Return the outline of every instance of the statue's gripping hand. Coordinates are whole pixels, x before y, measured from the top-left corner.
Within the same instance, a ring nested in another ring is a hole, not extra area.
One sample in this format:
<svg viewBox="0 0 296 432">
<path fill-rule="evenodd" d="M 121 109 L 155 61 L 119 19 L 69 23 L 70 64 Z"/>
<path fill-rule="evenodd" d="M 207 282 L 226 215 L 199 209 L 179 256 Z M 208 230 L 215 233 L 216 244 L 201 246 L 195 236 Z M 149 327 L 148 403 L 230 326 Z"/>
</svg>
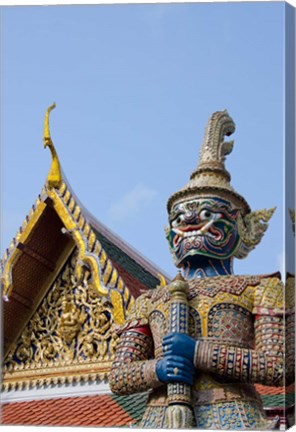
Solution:
<svg viewBox="0 0 296 432">
<path fill-rule="evenodd" d="M 164 358 L 157 363 L 156 372 L 160 381 L 165 383 L 174 382 L 181 382 L 193 385 L 195 374 L 195 367 L 193 363 L 196 345 L 196 341 L 185 334 L 179 333 L 172 333 L 163 337 L 163 348 Z"/>
<path fill-rule="evenodd" d="M 187 383 L 185 384 L 193 385 L 195 372 L 195 368 L 192 362 L 186 358 L 181 356 L 173 355 L 168 355 L 163 358 L 157 362 L 156 369 L 156 373 L 160 381 L 167 384 L 169 383 L 178 382 Z"/>
<path fill-rule="evenodd" d="M 197 342 L 191 337 L 185 334 L 181 333 L 171 333 L 165 336 L 164 336 L 162 345 L 164 354 L 165 356 L 170 355 L 176 355 L 181 356 L 189 360 L 193 363 Z"/>
</svg>

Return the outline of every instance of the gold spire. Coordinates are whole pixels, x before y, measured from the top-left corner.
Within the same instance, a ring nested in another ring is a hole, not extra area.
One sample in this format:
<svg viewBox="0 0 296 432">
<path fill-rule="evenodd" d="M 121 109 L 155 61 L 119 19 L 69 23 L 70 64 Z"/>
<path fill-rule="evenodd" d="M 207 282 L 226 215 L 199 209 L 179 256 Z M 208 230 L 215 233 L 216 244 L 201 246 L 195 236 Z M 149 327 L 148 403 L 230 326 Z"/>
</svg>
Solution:
<svg viewBox="0 0 296 432">
<path fill-rule="evenodd" d="M 52 162 L 47 178 L 47 184 L 49 188 L 60 188 L 62 181 L 62 177 L 61 168 L 57 153 L 54 146 L 50 136 L 49 119 L 49 115 L 52 110 L 57 106 L 54 102 L 47 110 L 45 115 L 44 130 L 44 148 L 49 147 L 52 157 Z"/>
</svg>

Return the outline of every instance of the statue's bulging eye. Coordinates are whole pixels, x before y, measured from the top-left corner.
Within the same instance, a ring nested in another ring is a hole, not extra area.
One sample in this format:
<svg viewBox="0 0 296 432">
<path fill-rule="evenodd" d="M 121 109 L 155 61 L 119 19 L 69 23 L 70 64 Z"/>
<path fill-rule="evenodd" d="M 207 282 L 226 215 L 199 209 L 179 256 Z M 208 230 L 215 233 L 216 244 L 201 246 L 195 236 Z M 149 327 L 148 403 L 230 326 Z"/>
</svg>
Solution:
<svg viewBox="0 0 296 432">
<path fill-rule="evenodd" d="M 220 218 L 221 216 L 221 214 L 219 213 L 214 213 L 207 209 L 204 209 L 200 212 L 199 217 L 202 220 L 216 220 Z"/>
<path fill-rule="evenodd" d="M 212 219 L 214 215 L 212 212 L 206 209 L 205 209 L 201 211 L 199 215 L 200 219 L 203 220 L 208 219 Z"/>
<path fill-rule="evenodd" d="M 183 220 L 182 216 L 180 214 L 176 219 L 172 221 L 171 226 L 174 227 L 175 227 L 181 224 Z"/>
</svg>

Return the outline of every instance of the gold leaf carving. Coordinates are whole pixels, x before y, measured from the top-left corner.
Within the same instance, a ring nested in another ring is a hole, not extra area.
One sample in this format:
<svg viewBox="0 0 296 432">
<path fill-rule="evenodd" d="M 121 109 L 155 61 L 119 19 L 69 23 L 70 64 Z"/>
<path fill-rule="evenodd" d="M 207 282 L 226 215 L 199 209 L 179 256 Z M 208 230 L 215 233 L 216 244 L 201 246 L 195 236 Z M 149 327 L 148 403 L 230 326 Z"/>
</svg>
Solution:
<svg viewBox="0 0 296 432">
<path fill-rule="evenodd" d="M 75 276 L 75 266 L 77 258 L 77 252 L 75 252 L 70 259 L 33 316 L 15 346 L 6 359 L 3 370 L 4 374 L 4 388 L 7 377 L 11 380 L 14 374 L 23 374 L 26 370 L 35 384 L 54 383 L 54 374 L 58 370 L 64 370 L 72 364 L 72 369 L 81 364 L 87 372 L 88 366 L 92 372 L 95 364 L 100 373 L 93 375 L 75 372 L 71 379 L 84 380 L 92 379 L 96 376 L 103 378 L 108 371 L 110 363 L 113 358 L 117 340 L 113 312 L 109 303 L 96 294 L 89 281 L 90 273 L 86 272 L 82 282 L 77 284 Z M 36 373 L 43 378 L 36 379 Z"/>
<path fill-rule="evenodd" d="M 116 322 L 122 323 L 124 322 L 124 318 L 122 309 L 120 306 L 122 303 L 122 299 L 121 295 L 118 291 L 112 290 L 110 294 L 110 298 L 112 303 L 114 307 L 114 311 L 115 315 L 114 318 Z"/>
<path fill-rule="evenodd" d="M 61 315 L 59 318 L 59 322 L 58 333 L 67 343 L 71 343 L 73 339 L 77 336 L 86 318 L 86 312 L 80 312 L 77 308 L 73 300 L 72 301 L 66 297 L 62 301 L 62 306 Z"/>
</svg>

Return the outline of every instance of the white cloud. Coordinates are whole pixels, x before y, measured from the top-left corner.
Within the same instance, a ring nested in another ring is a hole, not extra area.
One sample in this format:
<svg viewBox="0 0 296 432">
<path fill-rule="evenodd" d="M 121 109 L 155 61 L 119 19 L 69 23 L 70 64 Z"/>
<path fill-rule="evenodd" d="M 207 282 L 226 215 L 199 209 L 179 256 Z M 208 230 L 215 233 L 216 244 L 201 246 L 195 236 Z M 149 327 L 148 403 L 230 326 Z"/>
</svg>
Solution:
<svg viewBox="0 0 296 432">
<path fill-rule="evenodd" d="M 116 222 L 124 220 L 134 216 L 138 213 L 149 204 L 150 204 L 157 194 L 157 191 L 154 190 L 145 186 L 141 182 L 132 189 L 132 190 L 128 192 L 110 206 L 109 212 L 109 216 Z"/>
</svg>

